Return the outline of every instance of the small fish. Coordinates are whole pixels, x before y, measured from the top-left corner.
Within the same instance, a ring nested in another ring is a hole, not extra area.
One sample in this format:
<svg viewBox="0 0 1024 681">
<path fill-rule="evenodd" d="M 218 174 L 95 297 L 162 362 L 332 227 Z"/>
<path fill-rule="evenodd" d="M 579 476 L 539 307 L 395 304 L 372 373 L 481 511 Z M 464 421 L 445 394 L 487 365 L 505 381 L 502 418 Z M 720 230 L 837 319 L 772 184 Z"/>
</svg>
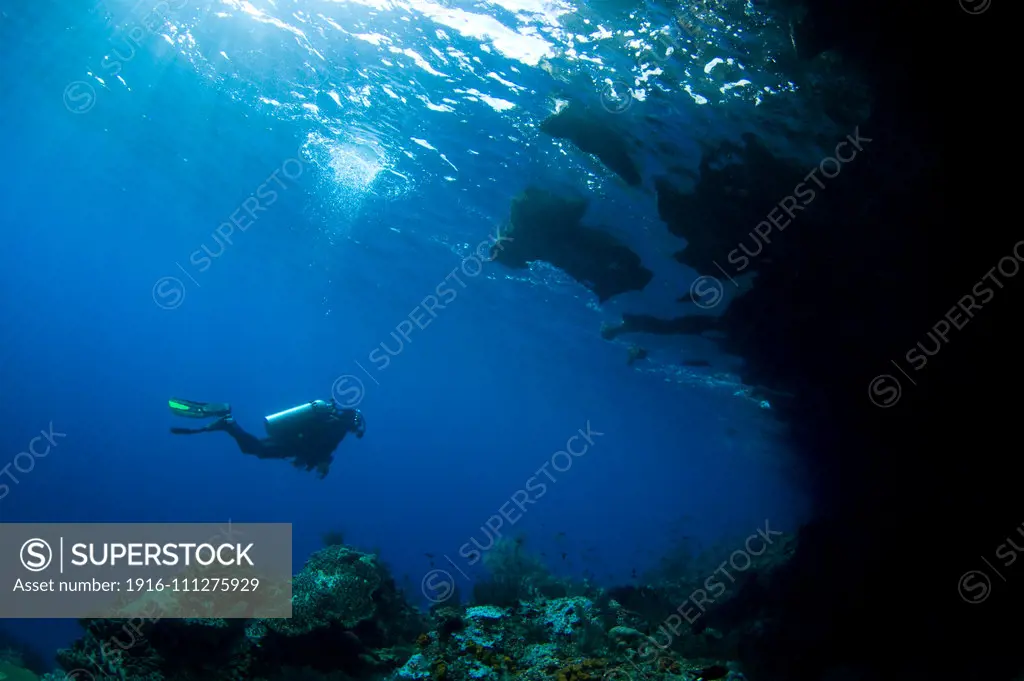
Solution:
<svg viewBox="0 0 1024 681">
<path fill-rule="evenodd" d="M 567 554 L 566 552 L 562 552 L 561 555 L 562 560 L 564 561 L 566 558 Z"/>
<path fill-rule="evenodd" d="M 429 558 L 432 559 L 435 557 L 434 554 L 430 553 L 425 553 L 424 555 Z"/>
</svg>

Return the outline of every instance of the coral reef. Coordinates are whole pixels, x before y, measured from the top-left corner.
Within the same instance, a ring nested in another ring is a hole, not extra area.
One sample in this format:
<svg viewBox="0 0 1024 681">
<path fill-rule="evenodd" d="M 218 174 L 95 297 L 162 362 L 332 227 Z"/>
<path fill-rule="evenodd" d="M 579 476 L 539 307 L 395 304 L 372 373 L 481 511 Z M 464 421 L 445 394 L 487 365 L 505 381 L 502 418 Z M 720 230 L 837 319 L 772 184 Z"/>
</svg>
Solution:
<svg viewBox="0 0 1024 681">
<path fill-rule="evenodd" d="M 637 678 L 658 679 L 683 679 L 685 672 L 707 668 L 707 659 L 687 659 L 684 654 L 667 646 L 651 656 L 644 653 L 644 644 L 650 647 L 648 635 L 622 626 L 605 629 L 607 621 L 614 620 L 621 606 L 595 592 L 596 599 L 573 597 L 549 599 L 542 597 L 520 602 L 514 609 L 475 604 L 459 611 L 463 625 L 456 634 L 446 637 L 434 630 L 424 635 L 419 651 L 387 681 L 418 679 L 465 681 L 476 679 L 503 681 L 514 679 L 525 681 L 589 681 Z M 731 679 L 740 679 L 740 674 L 729 671 Z M 711 664 L 726 664 L 720 660 Z"/>
<path fill-rule="evenodd" d="M 293 581 L 293 618 L 264 620 L 268 630 L 286 635 L 302 635 L 336 623 L 349 629 L 373 617 L 377 607 L 374 598 L 384 576 L 374 556 L 357 552 L 340 545 L 332 545 L 314 554 L 307 563 L 305 568 Z"/>
<path fill-rule="evenodd" d="M 293 581 L 293 617 L 288 619 L 94 619 L 80 621 L 86 633 L 70 648 L 58 651 L 57 662 L 64 671 L 85 670 L 96 676 L 137 681 L 235 680 L 268 681 L 373 678 L 400 667 L 413 651 L 412 641 L 424 628 L 423 617 L 406 600 L 376 556 L 342 546 L 329 546 L 313 554 Z M 61 675 L 50 675 L 48 681 L 57 681 Z"/>
<path fill-rule="evenodd" d="M 639 677 L 653 681 L 690 678 L 687 673 L 711 668 L 734 680 L 740 678 L 730 637 L 711 630 L 665 637 L 664 630 L 686 588 L 698 582 L 712 559 L 690 556 L 674 564 L 692 572 L 685 579 L 654 576 L 642 595 L 619 589 L 617 595 L 594 586 L 552 576 L 538 558 L 526 552 L 522 538 L 499 541 L 487 555 L 489 581 L 474 593 L 499 596 L 501 604 L 474 598 L 473 602 L 437 604 L 425 615 L 408 603 L 376 556 L 336 544 L 314 553 L 294 580 L 292 619 L 82 620 L 84 634 L 73 646 L 57 654 L 62 673 L 47 674 L 42 681 L 62 681 L 71 672 L 128 681 L 506 681 L 611 681 Z M 759 557 L 763 563 L 748 570 L 748 582 L 787 556 L 782 548 Z M 18 676 L 4 668 L 9 678 L 30 679 L 35 676 Z M 737 628 L 750 627 L 750 622 L 736 622 Z"/>
</svg>

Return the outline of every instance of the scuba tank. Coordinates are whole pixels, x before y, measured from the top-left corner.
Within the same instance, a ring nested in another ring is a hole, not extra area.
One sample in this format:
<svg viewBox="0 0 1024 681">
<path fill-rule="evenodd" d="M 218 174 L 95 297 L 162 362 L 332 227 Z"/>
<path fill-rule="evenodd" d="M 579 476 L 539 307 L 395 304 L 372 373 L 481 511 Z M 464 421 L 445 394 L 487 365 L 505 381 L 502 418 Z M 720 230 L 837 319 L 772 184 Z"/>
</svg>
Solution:
<svg viewBox="0 0 1024 681">
<path fill-rule="evenodd" d="M 323 414 L 333 412 L 334 406 L 323 400 L 316 400 L 265 417 L 264 423 L 267 434 L 272 438 L 279 439 L 290 439 L 296 436 L 321 420 Z"/>
</svg>

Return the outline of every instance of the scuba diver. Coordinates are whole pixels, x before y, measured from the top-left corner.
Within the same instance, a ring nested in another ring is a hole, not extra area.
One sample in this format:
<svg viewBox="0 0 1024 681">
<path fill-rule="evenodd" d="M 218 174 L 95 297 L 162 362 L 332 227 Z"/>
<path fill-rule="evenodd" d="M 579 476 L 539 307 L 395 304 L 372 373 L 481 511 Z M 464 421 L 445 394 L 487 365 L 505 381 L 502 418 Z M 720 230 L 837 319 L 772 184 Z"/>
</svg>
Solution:
<svg viewBox="0 0 1024 681">
<path fill-rule="evenodd" d="M 263 459 L 293 459 L 293 466 L 309 471 L 316 469 L 321 480 L 326 476 L 333 459 L 333 452 L 349 432 L 353 433 L 361 439 L 367 426 L 360 410 L 340 408 L 334 401 L 316 400 L 265 417 L 264 424 L 268 437 L 261 439 L 245 431 L 232 417 L 230 404 L 224 403 L 206 403 L 172 398 L 168 403 L 172 413 L 181 417 L 200 419 L 214 417 L 218 419 L 203 428 L 171 428 L 171 433 L 180 435 L 219 431 L 227 432 L 237 443 L 241 452 Z"/>
</svg>

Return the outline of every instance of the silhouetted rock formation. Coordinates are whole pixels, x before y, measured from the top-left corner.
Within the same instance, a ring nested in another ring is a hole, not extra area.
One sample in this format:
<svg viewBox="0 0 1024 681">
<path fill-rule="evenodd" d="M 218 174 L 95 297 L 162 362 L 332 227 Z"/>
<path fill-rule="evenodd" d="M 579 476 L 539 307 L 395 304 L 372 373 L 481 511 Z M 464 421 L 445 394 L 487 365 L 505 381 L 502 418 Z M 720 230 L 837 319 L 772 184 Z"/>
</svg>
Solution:
<svg viewBox="0 0 1024 681">
<path fill-rule="evenodd" d="M 654 274 L 642 265 L 640 257 L 611 234 L 580 224 L 587 207 L 585 199 L 563 197 L 531 186 L 512 201 L 509 226 L 502 234 L 503 238 L 492 247 L 491 259 L 511 268 L 526 268 L 531 261 L 544 261 L 559 268 L 596 294 L 601 303 L 620 293 L 644 289 Z"/>
<path fill-rule="evenodd" d="M 1019 523 L 1019 479 L 1007 474 L 1004 442 L 1014 421 L 991 413 L 1000 396 L 986 383 L 1020 386 L 1019 335 L 997 327 L 1019 311 L 1019 281 L 990 287 L 1003 301 L 986 306 L 952 331 L 944 348 L 925 365 L 911 366 L 904 357 L 1015 245 L 994 204 L 1013 194 L 1011 175 L 984 174 L 1014 128 L 980 98 L 944 99 L 951 67 L 938 35 L 957 35 L 960 55 L 982 49 L 997 22 L 983 3 L 962 2 L 935 9 L 929 20 L 951 19 L 948 29 L 918 33 L 919 8 L 889 3 L 813 0 L 796 38 L 809 56 L 836 46 L 873 75 L 874 110 L 859 128 L 873 140 L 863 159 L 848 165 L 806 215 L 748 267 L 759 272 L 752 290 L 733 301 L 720 320 L 728 348 L 745 358 L 744 380 L 797 394 L 789 413 L 793 438 L 813 475 L 822 519 L 804 531 L 792 563 L 708 618 L 709 626 L 749 622 L 739 651 L 752 679 L 820 680 L 839 666 L 868 679 L 1011 678 L 1022 670 L 1010 623 L 1018 616 L 1024 582 L 1019 572 L 1002 583 L 992 575 L 992 599 L 971 602 L 957 589 L 966 572 L 981 568 Z M 763 181 L 789 195 L 792 185 L 765 171 L 746 173 L 768 205 L 737 202 L 713 182 L 684 198 L 663 182 L 658 195 L 669 228 L 691 241 L 680 260 L 706 274 L 720 277 L 714 262 L 745 238 L 778 199 L 759 189 Z M 879 408 L 872 381 L 885 374 L 902 386 Z M 979 75 L 976 93 L 999 90 L 997 69 Z M 709 226 L 707 212 L 725 219 Z"/>
<path fill-rule="evenodd" d="M 704 275 L 722 276 L 724 270 L 732 276 L 755 271 L 764 263 L 759 256 L 770 247 L 773 257 L 779 257 L 782 247 L 777 244 L 785 230 L 796 223 L 802 229 L 811 228 L 813 203 L 827 181 L 807 176 L 815 168 L 801 168 L 773 157 L 754 135 L 746 134 L 742 145 L 726 143 L 705 151 L 700 164 L 699 179 L 693 191 L 683 192 L 664 176 L 655 180 L 659 215 L 673 235 L 686 239 L 688 246 L 674 255 L 675 259 Z"/>
<path fill-rule="evenodd" d="M 540 126 L 541 131 L 553 137 L 570 141 L 583 152 L 592 154 L 630 186 L 641 185 L 642 177 L 639 168 L 631 156 L 628 140 L 610 123 L 609 118 L 612 114 L 602 111 L 591 110 L 577 103 L 573 103 L 542 122 Z"/>
</svg>

